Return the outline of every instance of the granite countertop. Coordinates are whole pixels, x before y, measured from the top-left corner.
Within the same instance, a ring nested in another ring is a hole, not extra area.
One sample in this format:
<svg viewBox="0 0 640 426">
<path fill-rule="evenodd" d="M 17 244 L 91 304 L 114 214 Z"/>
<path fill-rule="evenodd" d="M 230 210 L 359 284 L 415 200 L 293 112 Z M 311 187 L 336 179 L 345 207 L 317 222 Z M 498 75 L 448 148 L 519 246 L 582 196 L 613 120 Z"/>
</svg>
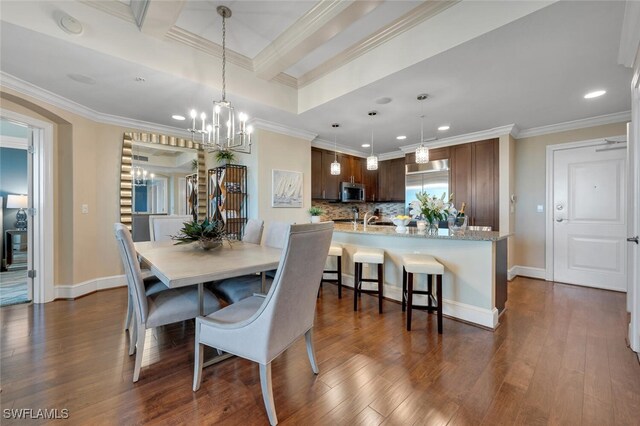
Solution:
<svg viewBox="0 0 640 426">
<path fill-rule="evenodd" d="M 356 228 L 352 223 L 335 223 L 334 228 L 334 232 L 339 232 L 370 235 L 381 235 L 394 237 L 439 239 L 450 240 L 490 241 L 498 241 L 507 238 L 510 234 L 493 231 L 473 231 L 467 230 L 454 234 L 447 229 L 439 229 L 438 235 L 426 235 L 424 231 L 420 232 L 415 228 L 408 227 L 406 232 L 402 233 L 396 232 L 396 226 L 368 225 L 365 232 L 363 225 L 359 223 Z"/>
</svg>

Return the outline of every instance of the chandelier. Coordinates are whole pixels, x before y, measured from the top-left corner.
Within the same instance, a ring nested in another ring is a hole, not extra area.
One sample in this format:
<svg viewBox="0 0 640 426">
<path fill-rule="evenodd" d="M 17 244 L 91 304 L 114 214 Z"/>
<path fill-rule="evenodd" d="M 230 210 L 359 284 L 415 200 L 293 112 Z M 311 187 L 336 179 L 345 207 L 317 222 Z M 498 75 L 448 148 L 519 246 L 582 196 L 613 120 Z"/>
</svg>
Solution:
<svg viewBox="0 0 640 426">
<path fill-rule="evenodd" d="M 149 173 L 147 170 L 140 166 L 132 166 L 131 173 L 134 186 L 147 186 L 149 178 L 152 181 L 155 176 L 155 173 Z"/>
<path fill-rule="evenodd" d="M 372 122 L 371 139 L 371 154 L 366 160 L 367 170 L 377 170 L 378 168 L 378 158 L 375 154 L 374 156 L 373 147 L 374 143 L 373 132 L 373 124 Z M 367 114 L 371 117 L 373 117 L 377 115 L 377 111 L 371 111 Z"/>
<path fill-rule="evenodd" d="M 222 18 L 222 100 L 214 101 L 211 121 L 207 121 L 207 116 L 205 112 L 199 113 L 194 109 L 189 113 L 192 120 L 191 126 L 188 130 L 192 135 L 192 140 L 196 140 L 194 136 L 199 135 L 204 148 L 210 151 L 233 151 L 247 153 L 251 153 L 251 136 L 253 131 L 252 126 L 247 125 L 248 116 L 240 111 L 236 120 L 234 108 L 226 98 L 226 19 L 231 17 L 232 13 L 227 6 L 218 6 L 216 10 Z M 196 120 L 199 115 L 201 127 L 197 126 Z"/>
<path fill-rule="evenodd" d="M 335 133 L 334 134 L 334 162 L 331 163 L 330 167 L 330 171 L 331 175 L 340 175 L 341 173 L 341 164 L 338 162 L 337 157 L 337 137 Z M 335 129 L 339 128 L 339 123 L 335 123 L 331 125 Z"/>
<path fill-rule="evenodd" d="M 420 145 L 416 148 L 415 157 L 415 162 L 419 164 L 429 163 L 429 148 L 424 145 L 424 114 L 423 101 L 429 96 L 426 94 L 421 94 L 416 97 L 421 103 L 421 122 Z"/>
</svg>

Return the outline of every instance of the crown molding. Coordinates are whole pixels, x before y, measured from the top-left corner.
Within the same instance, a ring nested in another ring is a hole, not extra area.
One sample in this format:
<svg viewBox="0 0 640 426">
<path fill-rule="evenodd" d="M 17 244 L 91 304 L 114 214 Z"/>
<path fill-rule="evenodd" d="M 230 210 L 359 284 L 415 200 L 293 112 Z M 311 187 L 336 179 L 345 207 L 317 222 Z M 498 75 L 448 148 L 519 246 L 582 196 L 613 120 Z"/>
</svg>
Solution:
<svg viewBox="0 0 640 426">
<path fill-rule="evenodd" d="M 400 150 L 396 150 L 391 152 L 379 154 L 378 157 L 379 161 L 392 160 L 390 159 L 404 158 L 406 155 L 406 153 Z"/>
<path fill-rule="evenodd" d="M 609 124 L 631 121 L 631 111 L 620 112 L 583 119 L 576 120 L 560 123 L 532 128 L 521 130 L 513 135 L 516 139 L 538 136 L 547 134 L 573 130 Z"/>
<path fill-rule="evenodd" d="M 428 0 L 416 7 L 391 23 L 366 37 L 345 50 L 316 67 L 298 78 L 298 86 L 301 87 L 305 86 L 328 74 L 336 69 L 376 48 L 380 45 L 447 9 L 461 0 L 441 1 Z"/>
<path fill-rule="evenodd" d="M 640 3 L 633 1 L 627 1 L 625 7 L 618 57 L 618 63 L 626 67 L 632 68 L 637 60 L 640 60 L 637 56 L 640 45 L 640 31 L 637 29 L 640 28 Z"/>
<path fill-rule="evenodd" d="M 517 132 L 517 127 L 514 123 L 509 125 L 503 126 L 471 133 L 451 137 L 440 139 L 436 139 L 431 142 L 423 144 L 430 148 L 434 148 L 461 144 L 488 139 L 494 138 L 505 135 L 510 134 L 515 137 L 514 132 Z M 421 144 L 417 143 L 416 144 L 401 146 L 400 148 L 405 154 L 413 152 Z"/>
<path fill-rule="evenodd" d="M 338 153 L 342 153 L 362 158 L 366 158 L 367 154 L 342 145 L 336 144 L 332 141 L 325 140 L 320 138 L 317 138 L 312 141 L 311 146 L 314 147 L 332 151 L 336 150 Z"/>
<path fill-rule="evenodd" d="M 248 121 L 247 124 L 252 126 L 257 129 L 261 129 L 297 138 L 302 139 L 306 141 L 313 141 L 317 137 L 317 133 L 310 132 L 302 129 L 298 129 L 270 121 L 257 118 L 253 118 Z"/>
<path fill-rule="evenodd" d="M 119 126 L 131 129 L 141 130 L 156 133 L 161 133 L 182 138 L 186 138 L 190 139 L 193 136 L 187 130 L 164 125 L 112 115 L 99 112 L 51 92 L 6 73 L 0 71 L 0 88 L 5 87 L 25 95 L 83 117 L 100 123 Z"/>
<path fill-rule="evenodd" d="M 123 20 L 130 23 L 137 25 L 131 7 L 121 2 L 117 1 L 91 0 L 79 0 L 79 3 L 89 6 L 115 17 Z"/>
</svg>

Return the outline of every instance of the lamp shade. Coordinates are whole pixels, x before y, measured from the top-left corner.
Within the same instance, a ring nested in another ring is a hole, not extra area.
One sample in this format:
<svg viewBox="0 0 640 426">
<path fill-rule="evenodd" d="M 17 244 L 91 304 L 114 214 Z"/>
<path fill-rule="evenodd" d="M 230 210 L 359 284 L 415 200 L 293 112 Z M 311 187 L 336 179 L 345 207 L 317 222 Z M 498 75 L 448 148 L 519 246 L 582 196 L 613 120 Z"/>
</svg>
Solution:
<svg viewBox="0 0 640 426">
<path fill-rule="evenodd" d="M 7 197 L 7 204 L 6 208 L 11 209 L 26 209 L 28 206 L 28 195 L 21 195 L 9 194 Z"/>
</svg>

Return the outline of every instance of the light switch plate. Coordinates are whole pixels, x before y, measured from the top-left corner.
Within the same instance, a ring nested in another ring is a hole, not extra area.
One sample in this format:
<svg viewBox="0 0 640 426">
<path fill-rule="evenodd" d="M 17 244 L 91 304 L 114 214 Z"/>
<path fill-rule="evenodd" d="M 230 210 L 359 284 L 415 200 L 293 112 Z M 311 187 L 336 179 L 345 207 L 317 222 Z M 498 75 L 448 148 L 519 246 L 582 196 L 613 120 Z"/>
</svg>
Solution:
<svg viewBox="0 0 640 426">
<path fill-rule="evenodd" d="M 89 212 L 89 208 L 88 204 L 82 204 L 81 206 L 81 210 L 82 214 L 88 214 Z"/>
<path fill-rule="evenodd" d="M 542 205 L 537 205 L 537 212 L 540 213 L 544 212 L 544 206 Z"/>
</svg>

